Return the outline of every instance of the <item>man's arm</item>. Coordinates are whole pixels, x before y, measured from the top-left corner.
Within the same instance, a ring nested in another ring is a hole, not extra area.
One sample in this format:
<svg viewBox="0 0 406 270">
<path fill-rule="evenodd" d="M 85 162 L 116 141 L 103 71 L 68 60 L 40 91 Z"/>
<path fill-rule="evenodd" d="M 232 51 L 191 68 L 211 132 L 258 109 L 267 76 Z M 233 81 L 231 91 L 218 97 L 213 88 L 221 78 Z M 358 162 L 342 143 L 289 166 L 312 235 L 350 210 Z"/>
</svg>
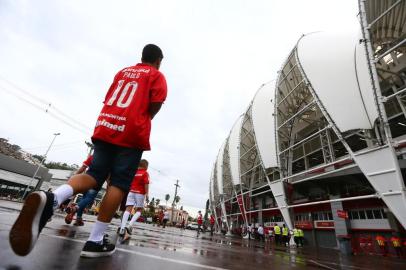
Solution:
<svg viewBox="0 0 406 270">
<path fill-rule="evenodd" d="M 149 199 L 149 194 L 148 196 L 149 192 L 149 184 L 145 184 L 145 198 L 147 202 Z"/>
<path fill-rule="evenodd" d="M 151 102 L 149 108 L 149 113 L 151 117 L 152 120 L 154 117 L 159 111 L 160 110 L 163 103 L 161 102 Z"/>
<path fill-rule="evenodd" d="M 87 166 L 83 165 L 74 173 L 77 174 L 82 174 L 87 168 Z"/>
</svg>

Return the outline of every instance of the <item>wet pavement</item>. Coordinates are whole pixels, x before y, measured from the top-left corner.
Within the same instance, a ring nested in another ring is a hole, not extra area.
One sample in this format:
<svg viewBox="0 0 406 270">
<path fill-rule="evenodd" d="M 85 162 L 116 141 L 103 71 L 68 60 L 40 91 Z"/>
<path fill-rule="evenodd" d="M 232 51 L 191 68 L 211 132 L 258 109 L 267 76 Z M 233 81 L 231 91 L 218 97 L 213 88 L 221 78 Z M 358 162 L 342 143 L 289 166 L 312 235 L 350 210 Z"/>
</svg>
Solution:
<svg viewBox="0 0 406 270">
<path fill-rule="evenodd" d="M 211 237 L 209 233 L 201 234 L 197 239 L 195 231 L 158 227 L 148 224 L 136 224 L 131 239 L 123 243 L 117 242 L 117 252 L 111 257 L 92 259 L 79 257 L 80 252 L 90 232 L 95 217 L 85 215 L 85 226 L 79 227 L 64 224 L 63 214 L 55 214 L 52 220 L 44 229 L 33 251 L 27 257 L 20 257 L 15 255 L 10 248 L 8 241 L 8 233 L 22 204 L 0 200 L 0 270 L 39 269 L 94 269 L 98 270 L 119 269 L 147 269 L 151 270 L 160 269 L 254 269 L 352 269 L 356 270 L 371 269 L 406 269 L 406 259 L 388 258 L 376 256 L 342 256 L 336 250 L 326 249 L 276 247 L 268 242 L 264 243 L 219 235 Z M 119 220 L 115 219 L 108 232 L 110 240 L 117 241 L 116 232 Z"/>
</svg>

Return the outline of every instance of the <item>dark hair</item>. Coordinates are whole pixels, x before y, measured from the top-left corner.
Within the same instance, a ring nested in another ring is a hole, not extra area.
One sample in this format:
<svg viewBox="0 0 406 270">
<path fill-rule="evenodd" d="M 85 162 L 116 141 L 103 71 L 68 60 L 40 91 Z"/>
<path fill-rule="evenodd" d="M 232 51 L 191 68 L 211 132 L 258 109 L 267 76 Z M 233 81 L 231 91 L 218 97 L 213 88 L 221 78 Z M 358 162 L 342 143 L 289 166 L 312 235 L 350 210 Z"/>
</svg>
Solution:
<svg viewBox="0 0 406 270">
<path fill-rule="evenodd" d="M 142 159 L 139 164 L 139 167 L 147 168 L 149 164 L 147 160 L 146 159 Z"/>
<path fill-rule="evenodd" d="M 161 49 L 156 45 L 152 44 L 148 44 L 143 48 L 142 55 L 142 61 L 146 63 L 153 63 L 160 59 L 163 59 L 163 54 Z"/>
</svg>

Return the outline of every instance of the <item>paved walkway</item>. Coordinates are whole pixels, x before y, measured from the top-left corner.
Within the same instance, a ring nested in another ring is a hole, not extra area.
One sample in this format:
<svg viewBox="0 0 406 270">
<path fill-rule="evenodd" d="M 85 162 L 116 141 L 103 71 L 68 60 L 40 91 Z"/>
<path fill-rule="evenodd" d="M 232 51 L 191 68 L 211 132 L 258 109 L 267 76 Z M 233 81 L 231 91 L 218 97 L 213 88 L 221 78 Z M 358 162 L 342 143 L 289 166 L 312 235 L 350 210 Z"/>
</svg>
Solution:
<svg viewBox="0 0 406 270">
<path fill-rule="evenodd" d="M 377 269 L 381 270 L 390 269 L 406 269 L 406 260 L 373 256 L 343 256 L 336 250 L 327 249 L 275 247 L 269 243 L 263 243 L 218 235 L 211 237 L 208 232 L 197 238 L 196 231 L 182 231 L 176 228 L 165 228 L 153 226 L 149 224 L 136 224 L 133 236 L 130 240 L 124 243 L 116 240 L 116 230 L 120 220 L 115 219 L 109 229 L 108 233 L 112 241 L 117 241 L 117 251 L 112 257 L 95 259 L 85 259 L 79 257 L 80 251 L 90 232 L 91 226 L 88 221 L 82 228 L 64 224 L 64 214 L 56 214 L 53 219 L 44 229 L 33 251 L 27 257 L 17 257 L 11 250 L 8 243 L 8 233 L 21 207 L 21 203 L 0 200 L 0 270 L 37 269 L 96 269 L 100 270 L 111 269 L 177 269 L 321 269 L 352 269 L 356 270 Z M 86 215 L 86 220 L 94 221 L 96 217 Z"/>
</svg>

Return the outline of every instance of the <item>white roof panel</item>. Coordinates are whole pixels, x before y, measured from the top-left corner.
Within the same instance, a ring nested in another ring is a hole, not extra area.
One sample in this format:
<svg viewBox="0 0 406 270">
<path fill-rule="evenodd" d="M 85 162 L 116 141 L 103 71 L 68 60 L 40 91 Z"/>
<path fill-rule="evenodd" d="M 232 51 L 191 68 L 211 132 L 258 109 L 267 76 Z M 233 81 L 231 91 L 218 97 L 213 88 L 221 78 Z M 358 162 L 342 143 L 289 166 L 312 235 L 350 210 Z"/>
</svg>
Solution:
<svg viewBox="0 0 406 270">
<path fill-rule="evenodd" d="M 265 168 L 270 168 L 277 167 L 276 139 L 275 129 L 274 114 L 275 105 L 274 101 L 275 91 L 275 82 L 273 81 L 263 85 L 257 92 L 253 100 L 252 107 L 252 120 L 255 134 L 255 138 L 260 156 L 262 161 Z"/>
<path fill-rule="evenodd" d="M 219 151 L 217 158 L 217 181 L 219 194 L 223 194 L 223 163 L 224 151 L 227 140 L 225 141 L 224 141 Z"/>
<path fill-rule="evenodd" d="M 239 152 L 240 136 L 242 124 L 243 116 L 241 115 L 235 123 L 230 133 L 228 143 L 228 148 L 230 160 L 230 168 L 232 180 L 234 185 L 240 184 L 241 183 L 240 178 L 239 157 Z"/>
<path fill-rule="evenodd" d="M 373 95 L 371 82 L 368 75 L 368 68 L 365 61 L 362 61 L 362 47 L 358 47 L 359 38 L 357 33 L 345 33 L 340 34 L 336 33 L 317 32 L 302 37 L 298 43 L 297 48 L 299 61 L 306 75 L 323 105 L 337 126 L 342 132 L 355 129 L 369 129 L 373 128 L 373 124 L 378 115 L 375 107 L 373 103 Z"/>
</svg>

